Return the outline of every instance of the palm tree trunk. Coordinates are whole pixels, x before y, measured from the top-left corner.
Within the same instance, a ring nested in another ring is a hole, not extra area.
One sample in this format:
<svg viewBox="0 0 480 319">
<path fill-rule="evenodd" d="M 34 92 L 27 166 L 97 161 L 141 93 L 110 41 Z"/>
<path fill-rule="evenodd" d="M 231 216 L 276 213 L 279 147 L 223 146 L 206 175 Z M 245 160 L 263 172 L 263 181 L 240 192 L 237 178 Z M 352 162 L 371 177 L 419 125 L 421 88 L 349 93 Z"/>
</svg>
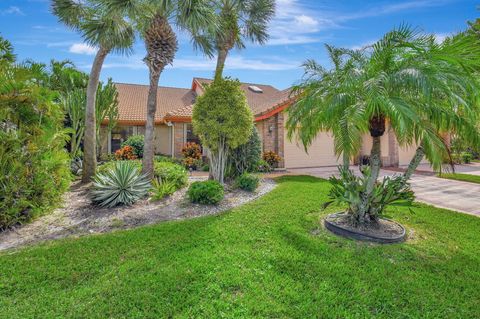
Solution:
<svg viewBox="0 0 480 319">
<path fill-rule="evenodd" d="M 220 49 L 219 48 L 218 53 L 216 68 L 215 75 L 214 79 L 217 80 L 222 78 L 224 68 L 226 59 L 228 54 L 228 50 L 224 49 Z"/>
<path fill-rule="evenodd" d="M 155 115 L 157 107 L 157 98 L 158 84 L 161 72 L 161 70 L 157 69 L 153 70 L 151 67 L 150 74 L 150 85 L 148 94 L 147 105 L 147 116 L 145 128 L 144 148 L 143 155 L 143 162 L 142 172 L 147 175 L 151 179 L 154 175 L 154 137 L 155 119 Z"/>
<path fill-rule="evenodd" d="M 90 74 L 87 88 L 86 109 L 85 124 L 84 147 L 84 154 L 83 167 L 82 182 L 85 183 L 90 182 L 96 171 L 96 122 L 95 115 L 96 95 L 98 87 L 101 70 L 105 59 L 109 52 L 107 49 L 100 47 L 95 57 Z"/>
<path fill-rule="evenodd" d="M 369 179 L 368 179 L 365 191 L 362 195 L 362 201 L 357 214 L 356 219 L 359 224 L 367 224 L 372 221 L 368 211 L 370 200 L 371 193 L 373 192 L 374 187 L 379 175 L 381 164 L 381 147 L 380 136 L 372 136 L 373 140 L 371 152 L 370 157 L 370 167 L 371 171 Z"/>
<path fill-rule="evenodd" d="M 370 158 L 371 175 L 369 181 L 368 179 L 366 190 L 368 195 L 371 193 L 378 178 L 380 172 L 381 164 L 381 147 L 380 136 L 374 136 L 373 140 Z"/>
<path fill-rule="evenodd" d="M 424 147 L 420 146 L 416 149 L 416 152 L 414 156 L 411 160 L 408 167 L 403 176 L 404 176 L 405 180 L 409 180 L 424 157 L 425 153 L 423 148 Z"/>
<path fill-rule="evenodd" d="M 348 170 L 349 169 L 350 159 L 349 155 L 345 152 L 343 154 L 343 168 Z"/>
</svg>

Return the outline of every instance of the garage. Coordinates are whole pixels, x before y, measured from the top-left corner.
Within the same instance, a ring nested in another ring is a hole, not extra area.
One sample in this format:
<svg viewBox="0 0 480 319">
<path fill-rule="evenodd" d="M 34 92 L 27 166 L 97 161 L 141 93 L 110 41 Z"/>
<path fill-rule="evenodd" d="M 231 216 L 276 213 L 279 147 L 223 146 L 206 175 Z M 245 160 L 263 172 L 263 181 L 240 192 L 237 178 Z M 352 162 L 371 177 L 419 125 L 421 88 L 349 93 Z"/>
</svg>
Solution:
<svg viewBox="0 0 480 319">
<path fill-rule="evenodd" d="M 308 154 L 306 153 L 302 144 L 295 139 L 289 140 L 287 136 L 285 136 L 284 143 L 284 148 L 285 168 L 303 168 L 312 167 L 331 166 L 335 166 L 339 164 L 339 161 L 337 157 L 334 153 L 334 142 L 332 137 L 329 133 L 323 132 L 318 134 L 316 138 L 308 149 Z"/>
</svg>

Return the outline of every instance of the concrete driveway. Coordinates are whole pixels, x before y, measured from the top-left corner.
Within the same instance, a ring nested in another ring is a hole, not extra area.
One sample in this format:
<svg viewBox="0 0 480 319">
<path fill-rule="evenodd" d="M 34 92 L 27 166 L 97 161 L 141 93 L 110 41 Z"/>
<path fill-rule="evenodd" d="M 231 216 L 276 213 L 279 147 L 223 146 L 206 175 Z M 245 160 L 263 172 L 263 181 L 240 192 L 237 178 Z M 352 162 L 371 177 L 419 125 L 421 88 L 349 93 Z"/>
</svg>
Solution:
<svg viewBox="0 0 480 319">
<path fill-rule="evenodd" d="M 410 182 L 415 193 L 417 200 L 432 205 L 474 215 L 480 217 L 480 184 L 443 179 L 433 176 L 414 174 L 411 179 Z M 293 169 L 289 169 L 287 174 L 302 175 L 309 175 L 323 178 L 327 178 L 337 173 L 337 167 L 321 167 L 323 168 Z M 469 165 L 460 165 L 455 171 L 464 173 L 480 175 L 480 163 Z M 381 176 L 393 175 L 395 172 L 387 170 L 382 170 Z M 422 166 L 421 171 L 432 171 L 426 166 Z M 354 169 L 358 172 L 358 167 L 351 167 Z"/>
</svg>

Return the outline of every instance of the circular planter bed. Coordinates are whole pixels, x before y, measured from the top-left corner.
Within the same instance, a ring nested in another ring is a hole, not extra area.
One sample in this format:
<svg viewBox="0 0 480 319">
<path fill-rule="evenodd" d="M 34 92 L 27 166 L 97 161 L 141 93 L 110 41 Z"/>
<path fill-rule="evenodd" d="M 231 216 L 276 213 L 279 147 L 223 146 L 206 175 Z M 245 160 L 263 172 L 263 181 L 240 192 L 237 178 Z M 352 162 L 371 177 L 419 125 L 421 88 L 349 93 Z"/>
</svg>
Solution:
<svg viewBox="0 0 480 319">
<path fill-rule="evenodd" d="M 324 224 L 327 229 L 336 234 L 341 236 L 357 240 L 368 241 L 385 244 L 403 242 L 406 237 L 406 231 L 404 227 L 397 222 L 387 219 L 380 219 L 378 223 L 375 227 L 354 227 L 349 221 L 347 213 L 336 213 L 327 216 L 324 221 Z"/>
</svg>

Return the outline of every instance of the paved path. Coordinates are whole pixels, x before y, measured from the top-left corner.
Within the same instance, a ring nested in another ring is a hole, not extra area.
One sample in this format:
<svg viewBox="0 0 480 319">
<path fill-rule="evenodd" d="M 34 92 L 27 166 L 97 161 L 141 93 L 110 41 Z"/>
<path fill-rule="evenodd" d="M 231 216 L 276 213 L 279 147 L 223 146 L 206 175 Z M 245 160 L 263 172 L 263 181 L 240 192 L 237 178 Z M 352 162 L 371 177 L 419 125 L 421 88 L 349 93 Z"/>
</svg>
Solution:
<svg viewBox="0 0 480 319">
<path fill-rule="evenodd" d="M 415 193 L 417 200 L 440 207 L 475 215 L 480 217 L 480 184 L 443 179 L 433 176 L 427 176 L 415 174 L 411 178 L 410 182 Z M 337 173 L 336 167 L 323 167 L 321 168 L 297 169 L 291 169 L 286 173 L 297 175 L 310 175 L 318 177 L 327 178 L 332 175 Z M 464 165 L 456 171 L 472 174 L 476 173 L 480 174 L 480 164 L 472 165 Z M 395 172 L 386 170 L 382 170 L 382 176 L 395 174 Z"/>
</svg>

